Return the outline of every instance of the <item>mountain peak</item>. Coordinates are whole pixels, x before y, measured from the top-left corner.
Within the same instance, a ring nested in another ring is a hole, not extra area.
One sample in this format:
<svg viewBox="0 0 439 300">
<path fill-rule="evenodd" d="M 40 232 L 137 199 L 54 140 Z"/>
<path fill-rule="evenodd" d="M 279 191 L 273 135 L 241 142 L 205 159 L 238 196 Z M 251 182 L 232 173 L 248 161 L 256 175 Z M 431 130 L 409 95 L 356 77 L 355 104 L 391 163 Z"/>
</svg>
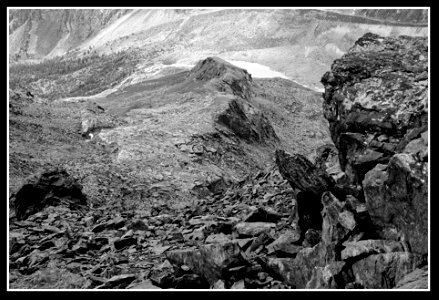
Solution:
<svg viewBox="0 0 439 300">
<path fill-rule="evenodd" d="M 200 61 L 199 61 L 190 73 L 189 78 L 196 81 L 211 82 L 218 91 L 230 92 L 243 98 L 248 99 L 250 98 L 250 92 L 253 81 L 251 75 L 244 69 L 238 67 L 218 57 L 209 57 Z"/>
</svg>

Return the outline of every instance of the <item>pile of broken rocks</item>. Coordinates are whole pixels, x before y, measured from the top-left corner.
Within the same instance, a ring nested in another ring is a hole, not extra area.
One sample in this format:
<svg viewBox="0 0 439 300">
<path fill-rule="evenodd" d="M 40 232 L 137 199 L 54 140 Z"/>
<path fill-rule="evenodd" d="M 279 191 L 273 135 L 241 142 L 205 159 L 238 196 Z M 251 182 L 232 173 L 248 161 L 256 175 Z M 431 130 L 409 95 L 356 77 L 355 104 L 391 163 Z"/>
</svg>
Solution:
<svg viewBox="0 0 439 300">
<path fill-rule="evenodd" d="M 288 243 L 299 240 L 300 235 L 289 228 L 293 201 L 291 195 L 292 190 L 278 172 L 259 173 L 229 190 L 221 199 L 209 198 L 195 208 L 189 207 L 183 211 L 174 211 L 165 205 L 148 211 L 121 211 L 109 206 L 90 208 L 80 186 L 64 169 L 54 169 L 30 178 L 13 197 L 15 211 L 10 215 L 10 283 L 12 288 L 74 288 L 97 289 L 133 288 L 137 289 L 166 288 L 184 289 L 235 288 L 292 288 L 260 259 L 266 254 L 283 257 L 294 257 L 302 247 Z M 277 211 L 273 210 L 269 206 L 277 207 Z"/>
</svg>

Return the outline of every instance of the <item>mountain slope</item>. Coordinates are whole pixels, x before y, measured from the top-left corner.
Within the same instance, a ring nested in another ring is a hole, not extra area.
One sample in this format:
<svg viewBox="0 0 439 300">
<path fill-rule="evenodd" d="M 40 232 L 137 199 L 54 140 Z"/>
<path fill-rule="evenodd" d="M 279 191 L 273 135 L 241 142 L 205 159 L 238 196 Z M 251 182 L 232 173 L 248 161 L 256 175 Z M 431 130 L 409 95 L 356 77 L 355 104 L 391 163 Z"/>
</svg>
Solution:
<svg viewBox="0 0 439 300">
<path fill-rule="evenodd" d="M 57 34 L 35 28 L 57 27 L 67 28 L 72 14 L 66 10 L 40 13 L 46 17 L 42 18 L 36 13 L 16 12 L 12 19 L 10 38 L 12 58 L 41 58 L 61 54 L 67 54 L 72 57 L 80 56 L 91 51 L 108 54 L 120 51 L 135 51 L 144 58 L 145 63 L 139 65 L 139 71 L 147 68 L 149 63 L 156 66 L 174 64 L 193 64 L 208 56 L 218 56 L 224 59 L 261 63 L 307 86 L 320 88 L 320 75 L 329 69 L 331 62 L 345 53 L 356 40 L 368 31 L 385 36 L 406 35 L 426 36 L 428 30 L 424 23 L 407 25 L 402 23 L 376 20 L 360 16 L 352 16 L 329 11 L 303 9 L 291 10 L 286 9 L 278 10 L 255 9 L 251 10 L 228 9 L 220 10 L 154 10 L 142 9 L 126 11 L 103 10 L 100 14 L 105 14 L 104 22 L 91 27 L 75 20 L 70 34 L 68 29 L 57 30 Z M 86 19 L 95 20 L 99 19 L 96 13 L 77 12 L 79 20 Z"/>
</svg>

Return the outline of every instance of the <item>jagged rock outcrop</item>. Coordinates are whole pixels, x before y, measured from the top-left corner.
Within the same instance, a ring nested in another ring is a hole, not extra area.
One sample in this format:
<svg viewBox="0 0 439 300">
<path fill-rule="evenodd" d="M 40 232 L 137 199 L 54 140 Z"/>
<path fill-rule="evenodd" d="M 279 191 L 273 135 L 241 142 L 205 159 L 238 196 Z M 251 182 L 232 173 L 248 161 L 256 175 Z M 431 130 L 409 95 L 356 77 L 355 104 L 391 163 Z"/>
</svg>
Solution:
<svg viewBox="0 0 439 300">
<path fill-rule="evenodd" d="M 13 195 L 16 216 L 18 220 L 26 219 L 29 215 L 33 214 L 50 205 L 55 206 L 53 205 L 65 204 L 72 208 L 79 207 L 87 204 L 87 197 L 83 194 L 81 185 L 63 169 L 54 169 L 42 173 L 36 176 L 31 177 L 18 191 L 15 196 Z"/>
<path fill-rule="evenodd" d="M 351 235 L 354 233 L 357 226 L 354 215 L 351 211 L 347 210 L 345 206 L 345 202 L 341 202 L 333 195 L 329 192 L 325 192 L 322 196 L 322 202 L 323 206 L 322 215 L 323 222 L 322 227 L 322 241 L 327 244 L 331 244 L 332 243 L 337 244 L 347 239 L 349 235 Z"/>
<path fill-rule="evenodd" d="M 186 86 L 191 86 L 195 83 L 202 83 L 204 87 L 223 93 L 215 98 L 215 102 L 225 108 L 215 112 L 213 118 L 216 123 L 226 127 L 231 131 L 239 138 L 251 143 L 262 143 L 275 142 L 279 140 L 277 135 L 271 124 L 262 111 L 256 107 L 252 101 L 252 88 L 254 85 L 251 75 L 245 70 L 235 66 L 222 59 L 215 57 L 209 57 L 198 62 L 196 66 L 189 72 L 186 82 Z M 233 95 L 235 97 L 225 96 L 224 94 Z"/>
<path fill-rule="evenodd" d="M 178 266 L 186 265 L 190 267 L 195 273 L 200 274 L 207 279 L 208 282 L 212 285 L 218 280 L 224 277 L 224 273 L 230 268 L 242 264 L 243 260 L 241 250 L 237 241 L 222 241 L 217 243 L 207 244 L 196 249 L 188 249 L 168 251 L 166 255 L 169 261 Z"/>
<path fill-rule="evenodd" d="M 284 281 L 296 288 L 393 288 L 404 276 L 425 265 L 428 252 L 428 183 L 427 164 L 428 159 L 427 142 L 428 138 L 427 69 L 427 39 L 406 37 L 392 38 L 383 38 L 373 34 L 367 34 L 356 42 L 354 47 L 342 58 L 334 62 L 332 69 L 323 76 L 322 82 L 325 86 L 324 103 L 324 113 L 330 125 L 331 135 L 337 150 L 328 145 L 320 147 L 314 164 L 298 155 L 289 155 L 281 150 L 276 151 L 276 162 L 280 172 L 296 190 L 300 229 L 312 233 L 316 228 L 320 235 L 314 235 L 320 240 L 312 246 L 304 238 L 293 243 L 304 246 L 294 258 L 267 261 L 266 266 L 279 274 Z M 305 221 L 314 215 L 313 226 L 307 227 Z M 302 212 L 306 203 L 311 204 L 308 213 Z M 332 167 L 332 177 L 328 174 Z M 339 159 L 333 158 L 336 153 Z M 303 196 L 307 194 L 307 202 Z M 338 162 L 341 168 L 337 170 Z"/>
<path fill-rule="evenodd" d="M 325 116 L 329 122 L 332 137 L 340 153 L 340 163 L 352 183 L 362 185 L 367 208 L 374 224 L 383 238 L 403 239 L 409 244 L 411 251 L 422 254 L 427 253 L 428 207 L 428 177 L 427 170 L 428 152 L 427 148 L 428 126 L 428 52 L 427 39 L 403 36 L 396 38 L 385 38 L 372 34 L 367 34 L 356 42 L 353 48 L 342 58 L 334 62 L 332 69 L 323 76 L 322 82 L 325 86 Z"/>
<path fill-rule="evenodd" d="M 235 66 L 220 58 L 216 57 L 209 57 L 197 63 L 197 64 L 190 72 L 189 78 L 195 81 L 210 82 L 210 84 L 220 91 L 239 96 L 245 99 L 249 99 L 251 95 L 251 87 L 253 83 L 251 75 L 245 70 Z"/>
<path fill-rule="evenodd" d="M 306 157 L 296 153 L 291 155 L 282 150 L 276 150 L 275 155 L 277 165 L 281 174 L 290 184 L 293 188 L 298 190 L 297 197 L 299 221 L 299 226 L 303 234 L 310 228 L 317 229 L 321 229 L 322 220 L 320 212 L 322 211 L 321 196 L 326 190 L 332 190 L 334 183 L 333 178 L 328 175 L 324 169 L 311 163 Z"/>
<path fill-rule="evenodd" d="M 342 168 L 348 175 L 352 182 L 360 184 L 366 173 L 379 163 L 386 164 L 394 154 L 402 152 L 409 142 L 419 137 L 421 133 L 427 130 L 428 114 L 428 47 L 426 38 L 402 36 L 395 38 L 384 38 L 374 34 L 366 34 L 356 42 L 349 52 L 340 59 L 334 61 L 331 70 L 322 77 L 322 82 L 325 86 L 324 103 L 324 114 L 330 125 L 331 136 L 340 154 L 340 163 Z"/>
<path fill-rule="evenodd" d="M 421 264 L 422 258 L 418 255 L 412 253 L 402 252 L 393 252 L 387 253 L 374 254 L 356 262 L 352 266 L 352 271 L 355 277 L 355 282 L 368 289 L 390 289 L 395 287 L 396 283 L 400 280 L 407 274 L 413 271 Z"/>
<path fill-rule="evenodd" d="M 319 197 L 327 190 L 331 190 L 334 184 L 333 180 L 330 178 L 324 170 L 318 168 L 305 157 L 299 154 L 295 154 L 291 155 L 282 150 L 277 150 L 275 154 L 276 159 L 276 163 L 281 173 L 288 181 L 293 188 L 296 188 L 303 192 Z"/>
<path fill-rule="evenodd" d="M 271 124 L 261 111 L 246 101 L 238 98 L 228 101 L 228 108 L 224 111 L 220 113 L 215 117 L 215 121 L 219 124 L 223 125 L 230 129 L 236 136 L 250 142 L 254 142 L 265 143 L 271 141 L 277 141 L 278 138 Z"/>
<path fill-rule="evenodd" d="M 428 183 L 427 164 L 419 162 L 414 156 L 410 154 L 403 153 L 394 155 L 387 166 L 379 164 L 372 170 L 367 173 L 363 184 L 365 197 L 368 210 L 374 224 L 383 230 L 383 236 L 392 231 L 397 234 L 387 234 L 387 238 L 404 239 L 410 246 L 412 252 L 423 254 L 428 253 Z"/>
</svg>

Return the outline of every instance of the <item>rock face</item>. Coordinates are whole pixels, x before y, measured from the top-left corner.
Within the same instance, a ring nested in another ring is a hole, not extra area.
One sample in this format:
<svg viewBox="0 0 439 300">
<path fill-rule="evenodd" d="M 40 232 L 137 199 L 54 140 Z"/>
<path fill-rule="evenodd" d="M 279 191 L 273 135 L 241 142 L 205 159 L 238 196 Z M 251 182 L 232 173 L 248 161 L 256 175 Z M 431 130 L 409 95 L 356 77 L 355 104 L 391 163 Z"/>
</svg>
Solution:
<svg viewBox="0 0 439 300">
<path fill-rule="evenodd" d="M 332 189 L 335 181 L 327 174 L 325 170 L 316 166 L 303 156 L 298 153 L 291 155 L 282 150 L 275 151 L 276 163 L 282 176 L 289 182 L 291 186 L 299 191 L 297 195 L 299 222 L 300 230 L 301 228 L 303 234 L 310 228 L 321 229 L 321 221 L 322 221 L 320 213 L 322 206 L 320 199 L 321 195 L 326 191 Z"/>
<path fill-rule="evenodd" d="M 411 154 L 402 153 L 394 155 L 387 166 L 379 164 L 372 170 L 367 173 L 363 184 L 365 197 L 368 210 L 373 222 L 381 228 L 389 230 L 393 228 L 397 230 L 399 237 L 403 238 L 410 246 L 412 252 L 423 254 L 428 253 L 428 184 L 427 164 L 420 162 Z"/>
<path fill-rule="evenodd" d="M 267 260 L 265 266 L 270 268 L 293 288 L 347 288 L 388 289 L 405 284 L 404 277 L 418 268 L 425 266 L 428 253 L 428 183 L 427 164 L 428 160 L 427 141 L 427 54 L 426 39 L 411 38 L 403 36 L 398 38 L 384 38 L 371 34 L 367 34 L 358 40 L 350 51 L 340 59 L 335 61 L 330 72 L 323 76 L 322 81 L 325 86 L 324 103 L 324 113 L 330 125 L 331 136 L 337 149 L 325 145 L 317 150 L 315 164 L 296 154 L 290 155 L 281 150 L 276 150 L 276 162 L 280 172 L 296 191 L 300 229 L 307 232 L 303 238 L 287 245 L 282 245 L 284 249 L 301 246 L 294 258 Z M 423 286 L 423 274 L 415 274 L 406 282 L 421 281 L 412 286 Z"/>
<path fill-rule="evenodd" d="M 209 57 L 198 62 L 196 66 L 191 70 L 188 76 L 187 82 L 201 82 L 206 86 L 210 87 L 219 92 L 237 96 L 232 98 L 220 98 L 227 101 L 227 106 L 225 109 L 214 116 L 215 122 L 224 126 L 230 130 L 238 137 L 248 142 L 259 143 L 263 143 L 279 140 L 271 124 L 261 111 L 251 103 L 253 81 L 251 75 L 245 70 L 235 66 L 217 57 Z"/>
<path fill-rule="evenodd" d="M 362 185 L 368 210 L 374 224 L 388 233 L 395 229 L 398 233 L 394 238 L 404 238 L 415 253 L 427 254 L 427 222 L 428 177 L 427 170 L 428 152 L 427 148 L 428 124 L 428 81 L 427 39 L 402 36 L 398 38 L 385 38 L 372 34 L 366 34 L 356 42 L 353 48 L 341 59 L 335 61 L 330 72 L 326 73 L 322 79 L 325 89 L 324 113 L 329 122 L 332 138 L 339 151 L 340 162 L 351 183 Z"/>
<path fill-rule="evenodd" d="M 270 123 L 261 111 L 256 108 L 246 101 L 239 99 L 234 99 L 229 102 L 227 109 L 216 117 L 216 122 L 227 127 L 237 136 L 250 142 L 257 142 L 264 143 L 270 140 L 279 140 L 273 128 Z"/>
<path fill-rule="evenodd" d="M 395 287 L 395 289 L 428 289 L 428 268 L 426 265 L 425 267 L 418 269 L 416 269 L 399 280 Z"/>
<path fill-rule="evenodd" d="M 384 38 L 374 34 L 366 34 L 356 42 L 349 52 L 340 59 L 334 61 L 331 70 L 323 76 L 322 81 L 325 87 L 324 102 L 324 114 L 330 125 L 331 136 L 339 152 L 341 166 L 353 183 L 361 183 L 365 174 L 378 163 L 386 164 L 393 155 L 402 151 L 410 141 L 419 137 L 421 133 L 427 130 L 428 114 L 428 90 L 427 86 L 428 76 L 428 50 L 426 38 L 421 38 L 402 36 L 398 38 Z"/>
<path fill-rule="evenodd" d="M 217 243 L 209 244 L 203 246 L 198 249 L 189 249 L 169 251 L 166 255 L 169 261 L 178 266 L 185 265 L 189 266 L 195 273 L 202 274 L 212 286 L 217 280 L 222 279 L 224 271 L 233 266 L 239 265 L 243 261 L 239 246 L 237 242 L 227 241 Z"/>
<path fill-rule="evenodd" d="M 246 70 L 239 68 L 218 57 L 209 57 L 201 61 L 191 70 L 190 76 L 193 80 L 206 82 L 211 80 L 211 84 L 216 87 L 221 91 L 227 92 L 241 97 L 246 99 L 250 98 L 251 93 L 252 77 Z"/>
<path fill-rule="evenodd" d="M 416 267 L 419 263 L 420 257 L 414 254 L 403 252 L 394 252 L 390 253 L 386 253 L 370 255 L 364 259 L 360 260 L 352 265 L 352 271 L 356 278 L 356 282 L 367 288 L 377 289 L 382 288 L 389 289 L 395 287 L 396 283 L 405 275 L 415 270 Z"/>
<path fill-rule="evenodd" d="M 333 182 L 326 172 L 318 168 L 302 155 L 296 154 L 290 155 L 284 151 L 278 150 L 275 154 L 277 165 L 281 173 L 288 181 L 293 188 L 296 188 L 303 192 L 319 197 L 324 192 L 331 189 L 334 183 Z"/>
<path fill-rule="evenodd" d="M 60 169 L 54 169 L 33 177 L 28 180 L 19 190 L 15 196 L 14 204 L 17 219 L 20 220 L 26 219 L 30 215 L 35 213 L 47 206 L 61 204 L 59 203 L 67 204 L 71 207 L 86 205 L 87 201 L 86 197 L 82 192 L 82 186 L 64 170 Z"/>
</svg>

